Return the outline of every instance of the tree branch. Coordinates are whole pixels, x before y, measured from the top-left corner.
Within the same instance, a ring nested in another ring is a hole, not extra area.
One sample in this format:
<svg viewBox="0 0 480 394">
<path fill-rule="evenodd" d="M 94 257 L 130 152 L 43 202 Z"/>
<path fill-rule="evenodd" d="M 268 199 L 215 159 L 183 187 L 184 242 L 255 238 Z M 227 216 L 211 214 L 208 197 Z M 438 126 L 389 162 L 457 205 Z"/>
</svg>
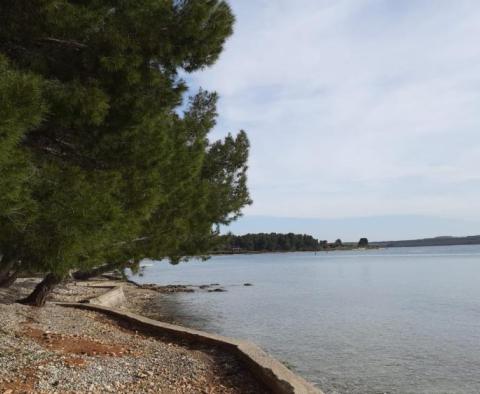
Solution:
<svg viewBox="0 0 480 394">
<path fill-rule="evenodd" d="M 43 41 L 44 41 L 66 46 L 72 47 L 78 50 L 81 49 L 89 47 L 85 44 L 72 40 L 64 40 L 51 37 L 44 37 L 38 40 Z"/>
</svg>

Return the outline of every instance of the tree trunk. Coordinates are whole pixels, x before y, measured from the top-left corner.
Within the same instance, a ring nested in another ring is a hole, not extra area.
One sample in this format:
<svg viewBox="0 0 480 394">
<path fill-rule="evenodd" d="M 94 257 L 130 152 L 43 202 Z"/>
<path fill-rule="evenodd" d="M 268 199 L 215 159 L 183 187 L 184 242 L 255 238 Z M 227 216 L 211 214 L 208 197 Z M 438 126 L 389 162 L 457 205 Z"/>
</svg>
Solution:
<svg viewBox="0 0 480 394">
<path fill-rule="evenodd" d="M 19 272 L 17 269 L 16 271 L 14 271 L 8 276 L 1 278 L 0 279 L 0 288 L 7 288 L 13 285 L 13 284 L 16 280 L 18 276 Z"/>
<path fill-rule="evenodd" d="M 138 263 L 134 261 L 129 261 L 122 263 L 108 263 L 88 271 L 77 271 L 72 274 L 73 279 L 78 280 L 88 280 L 94 277 L 96 277 L 115 270 L 120 269 L 124 270 L 127 268 L 132 268 Z"/>
<path fill-rule="evenodd" d="M 48 296 L 57 285 L 63 281 L 63 277 L 52 273 L 49 273 L 35 288 L 31 294 L 25 298 L 18 301 L 19 303 L 38 307 L 44 306 Z"/>
<path fill-rule="evenodd" d="M 72 277 L 77 280 L 87 280 L 111 271 L 115 269 L 120 267 L 120 264 L 116 263 L 110 263 L 91 269 L 93 270 L 85 271 L 77 271 L 72 274 Z"/>
</svg>

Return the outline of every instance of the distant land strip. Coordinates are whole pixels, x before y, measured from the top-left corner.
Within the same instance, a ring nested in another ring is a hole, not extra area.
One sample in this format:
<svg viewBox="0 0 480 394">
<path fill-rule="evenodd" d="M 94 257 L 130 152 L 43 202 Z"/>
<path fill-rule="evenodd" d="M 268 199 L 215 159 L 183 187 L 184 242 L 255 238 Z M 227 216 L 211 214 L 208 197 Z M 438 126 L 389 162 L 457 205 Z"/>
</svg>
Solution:
<svg viewBox="0 0 480 394">
<path fill-rule="evenodd" d="M 431 238 L 418 239 L 410 240 L 388 241 L 376 242 L 371 242 L 371 245 L 382 247 L 409 247 L 432 246 L 442 246 L 465 245 L 473 245 L 480 244 L 480 235 L 475 235 L 473 236 L 460 237 L 448 236 L 443 236 Z"/>
<path fill-rule="evenodd" d="M 367 238 L 362 238 L 356 243 L 350 242 L 344 244 L 340 238 L 331 243 L 326 240 L 319 240 L 308 234 L 280 233 L 252 233 L 241 235 L 230 234 L 219 236 L 217 239 L 217 247 L 210 254 L 230 254 L 282 252 L 316 251 L 337 250 L 350 250 L 358 248 L 378 248 L 377 246 L 369 245 Z"/>
<path fill-rule="evenodd" d="M 357 242 L 343 242 L 339 239 L 333 242 L 329 242 L 325 240 L 319 240 L 308 234 L 280 233 L 261 233 L 237 235 L 230 234 L 219 236 L 217 240 L 217 247 L 209 252 L 212 254 L 234 254 L 257 253 L 284 252 L 315 251 L 347 250 L 362 249 L 371 249 L 397 247 L 447 246 L 460 245 L 473 245 L 480 244 L 480 235 L 460 237 L 448 236 L 442 236 L 431 238 L 391 241 L 369 242 L 367 238 L 362 238 Z"/>
</svg>

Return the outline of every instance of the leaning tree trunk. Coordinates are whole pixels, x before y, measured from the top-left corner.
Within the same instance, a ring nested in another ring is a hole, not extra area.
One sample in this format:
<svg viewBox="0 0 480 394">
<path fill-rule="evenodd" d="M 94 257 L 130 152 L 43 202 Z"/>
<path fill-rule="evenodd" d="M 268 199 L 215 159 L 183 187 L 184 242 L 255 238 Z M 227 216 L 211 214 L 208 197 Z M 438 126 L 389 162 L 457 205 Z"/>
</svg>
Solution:
<svg viewBox="0 0 480 394">
<path fill-rule="evenodd" d="M 112 271 L 121 269 L 124 270 L 127 268 L 132 268 L 138 263 L 135 261 L 128 261 L 123 263 L 108 263 L 98 267 L 92 269 L 88 271 L 77 271 L 71 274 L 74 279 L 81 281 L 85 281 Z"/>
<path fill-rule="evenodd" d="M 85 271 L 77 271 L 72 274 L 73 279 L 84 281 L 111 271 L 117 268 L 119 268 L 120 264 L 116 263 L 109 263 L 104 265 L 91 269 L 93 270 Z"/>
<path fill-rule="evenodd" d="M 63 277 L 52 273 L 49 273 L 35 288 L 31 294 L 25 298 L 18 301 L 19 303 L 38 307 L 44 306 L 48 296 L 57 285 L 62 282 Z"/>
<path fill-rule="evenodd" d="M 19 271 L 17 270 L 9 274 L 10 275 L 2 278 L 0 278 L 0 288 L 7 288 L 13 285 L 13 284 L 16 280 L 18 277 Z"/>
</svg>

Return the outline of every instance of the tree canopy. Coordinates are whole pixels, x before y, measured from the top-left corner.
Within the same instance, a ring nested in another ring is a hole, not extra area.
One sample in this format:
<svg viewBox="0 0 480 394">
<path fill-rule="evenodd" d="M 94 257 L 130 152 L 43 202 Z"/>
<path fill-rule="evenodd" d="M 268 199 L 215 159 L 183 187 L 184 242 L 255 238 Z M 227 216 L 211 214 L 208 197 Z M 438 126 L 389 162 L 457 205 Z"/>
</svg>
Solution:
<svg viewBox="0 0 480 394">
<path fill-rule="evenodd" d="M 7 0 L 0 3 L 0 189 L 0 243 L 1 265 L 5 268 L 20 264 L 21 269 L 49 273 L 53 284 L 75 269 L 86 269 L 114 261 L 123 262 L 148 257 L 154 259 L 169 258 L 173 263 L 189 257 L 207 254 L 217 233 L 217 227 L 236 219 L 245 205 L 250 203 L 246 182 L 249 141 L 244 131 L 213 142 L 207 136 L 215 125 L 217 94 L 199 90 L 185 105 L 184 100 L 188 87 L 179 72 L 193 72 L 212 65 L 218 58 L 225 42 L 232 32 L 234 17 L 227 2 L 218 0 L 89 0 L 80 2 L 71 0 Z M 28 301 L 39 304 L 39 298 Z"/>
</svg>

